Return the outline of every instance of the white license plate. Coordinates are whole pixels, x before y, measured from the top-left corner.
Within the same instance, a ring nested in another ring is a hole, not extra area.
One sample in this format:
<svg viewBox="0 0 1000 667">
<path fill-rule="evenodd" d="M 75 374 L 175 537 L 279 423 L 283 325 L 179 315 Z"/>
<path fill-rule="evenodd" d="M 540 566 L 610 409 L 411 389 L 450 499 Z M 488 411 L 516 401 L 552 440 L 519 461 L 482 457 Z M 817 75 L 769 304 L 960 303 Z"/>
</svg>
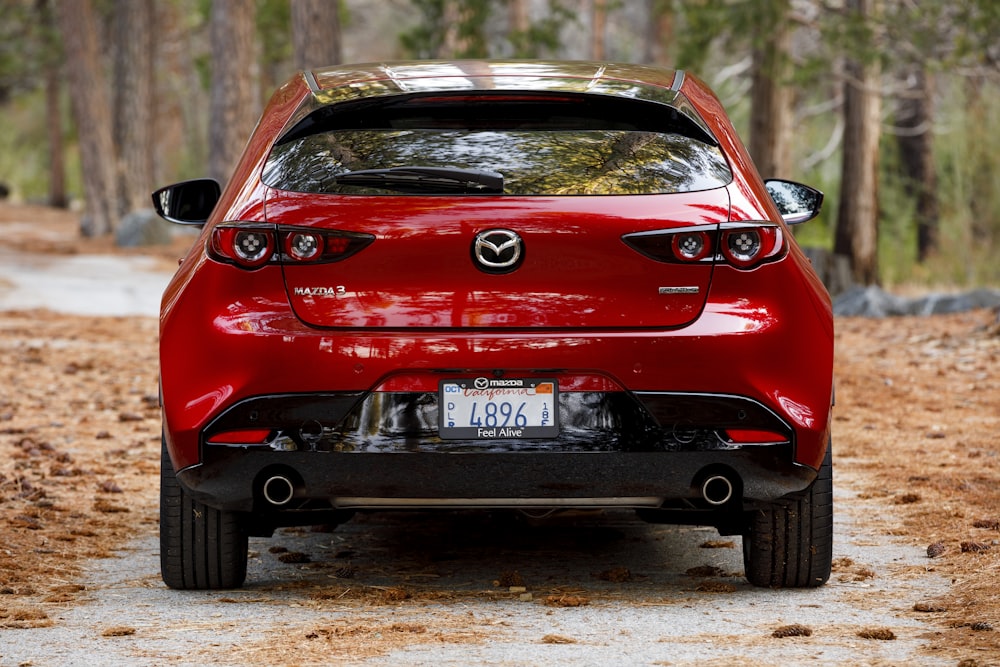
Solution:
<svg viewBox="0 0 1000 667">
<path fill-rule="evenodd" d="M 558 383 L 553 379 L 481 378 L 445 380 L 439 384 L 439 432 L 442 439 L 485 439 L 556 438 L 559 434 L 558 415 Z"/>
</svg>

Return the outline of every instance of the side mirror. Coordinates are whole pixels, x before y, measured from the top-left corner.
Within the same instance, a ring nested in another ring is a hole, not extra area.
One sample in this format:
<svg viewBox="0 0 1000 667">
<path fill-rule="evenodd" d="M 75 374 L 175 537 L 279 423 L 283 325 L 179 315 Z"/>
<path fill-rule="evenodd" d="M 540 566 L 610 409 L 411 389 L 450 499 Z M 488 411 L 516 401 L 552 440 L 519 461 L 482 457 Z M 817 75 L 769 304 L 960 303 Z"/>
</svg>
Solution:
<svg viewBox="0 0 1000 667">
<path fill-rule="evenodd" d="M 153 205 L 158 215 L 170 222 L 186 225 L 204 225 L 211 214 L 221 195 L 221 189 L 219 183 L 213 179 L 196 179 L 178 183 L 156 190 L 152 195 Z"/>
<path fill-rule="evenodd" d="M 823 193 L 812 187 L 796 182 L 778 179 L 769 179 L 765 181 L 765 186 L 786 223 L 792 225 L 802 223 L 812 219 L 818 215 L 821 209 L 824 197 Z"/>
</svg>

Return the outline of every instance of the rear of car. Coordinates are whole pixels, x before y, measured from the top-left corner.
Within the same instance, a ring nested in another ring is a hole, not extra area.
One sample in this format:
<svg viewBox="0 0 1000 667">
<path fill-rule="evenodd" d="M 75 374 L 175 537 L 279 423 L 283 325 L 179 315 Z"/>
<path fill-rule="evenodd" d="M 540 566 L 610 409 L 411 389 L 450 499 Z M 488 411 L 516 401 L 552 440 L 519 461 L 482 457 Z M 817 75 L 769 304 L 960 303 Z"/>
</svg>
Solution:
<svg viewBox="0 0 1000 667">
<path fill-rule="evenodd" d="M 277 526 L 330 522 L 370 509 L 630 507 L 649 520 L 713 525 L 725 534 L 744 534 L 748 578 L 759 585 L 817 586 L 829 576 L 832 503 L 829 498 L 832 323 L 828 297 L 804 259 L 715 97 L 695 78 L 679 72 L 581 63 L 408 63 L 303 73 L 276 93 L 227 188 L 213 205 L 201 236 L 164 295 L 160 329 L 164 441 L 161 535 L 164 580 L 174 588 L 236 587 L 246 575 L 246 535 L 267 535 Z M 170 208 L 172 189 L 158 192 L 161 212 Z"/>
</svg>

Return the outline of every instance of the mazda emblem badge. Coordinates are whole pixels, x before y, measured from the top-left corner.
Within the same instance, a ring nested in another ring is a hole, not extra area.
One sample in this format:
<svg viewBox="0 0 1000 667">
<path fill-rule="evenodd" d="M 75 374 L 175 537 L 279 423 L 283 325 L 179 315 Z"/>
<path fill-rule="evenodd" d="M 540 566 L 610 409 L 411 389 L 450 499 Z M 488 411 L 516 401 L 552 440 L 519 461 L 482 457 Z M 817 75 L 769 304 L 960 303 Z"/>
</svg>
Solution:
<svg viewBox="0 0 1000 667">
<path fill-rule="evenodd" d="M 515 232 L 505 229 L 491 229 L 478 233 L 475 237 L 472 247 L 472 254 L 473 260 L 477 267 L 486 272 L 499 274 L 512 272 L 519 267 L 524 257 L 524 250 L 522 238 Z"/>
</svg>

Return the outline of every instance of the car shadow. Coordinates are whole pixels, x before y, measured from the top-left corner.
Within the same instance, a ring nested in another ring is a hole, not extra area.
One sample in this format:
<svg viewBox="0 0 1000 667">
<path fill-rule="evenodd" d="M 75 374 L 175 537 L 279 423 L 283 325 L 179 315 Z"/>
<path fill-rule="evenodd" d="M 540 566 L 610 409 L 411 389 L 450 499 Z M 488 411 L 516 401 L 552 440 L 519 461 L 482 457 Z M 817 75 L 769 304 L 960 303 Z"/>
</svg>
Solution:
<svg viewBox="0 0 1000 667">
<path fill-rule="evenodd" d="M 405 597 L 443 598 L 445 594 L 506 596 L 547 595 L 573 590 L 597 597 L 622 593 L 656 598 L 700 591 L 734 592 L 745 587 L 740 537 L 720 537 L 713 528 L 646 524 L 629 511 L 566 511 L 530 516 L 514 511 L 361 512 L 331 532 L 330 527 L 288 528 L 277 531 L 271 539 L 251 540 L 251 559 L 248 586 L 259 589 L 294 586 L 317 593 L 317 589 L 398 590 Z"/>
</svg>

